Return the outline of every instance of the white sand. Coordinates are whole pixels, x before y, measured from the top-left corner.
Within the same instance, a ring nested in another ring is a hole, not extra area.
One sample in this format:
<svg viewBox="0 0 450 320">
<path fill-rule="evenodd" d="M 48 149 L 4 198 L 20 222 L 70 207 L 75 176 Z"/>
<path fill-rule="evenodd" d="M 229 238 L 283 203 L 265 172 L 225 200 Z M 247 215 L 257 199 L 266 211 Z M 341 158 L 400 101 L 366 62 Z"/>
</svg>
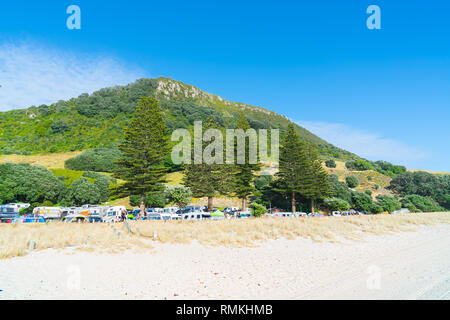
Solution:
<svg viewBox="0 0 450 320">
<path fill-rule="evenodd" d="M 156 249 L 151 253 L 96 254 L 70 250 L 58 251 L 50 250 L 34 253 L 27 256 L 0 261 L 0 299 L 352 299 L 450 299 L 450 224 L 431 227 L 422 227 L 416 232 L 407 232 L 391 235 L 366 237 L 364 241 L 349 244 L 317 243 L 305 239 L 268 241 L 257 248 L 226 248 L 222 247 L 208 248 L 198 244 L 184 245 L 156 245 Z"/>
</svg>

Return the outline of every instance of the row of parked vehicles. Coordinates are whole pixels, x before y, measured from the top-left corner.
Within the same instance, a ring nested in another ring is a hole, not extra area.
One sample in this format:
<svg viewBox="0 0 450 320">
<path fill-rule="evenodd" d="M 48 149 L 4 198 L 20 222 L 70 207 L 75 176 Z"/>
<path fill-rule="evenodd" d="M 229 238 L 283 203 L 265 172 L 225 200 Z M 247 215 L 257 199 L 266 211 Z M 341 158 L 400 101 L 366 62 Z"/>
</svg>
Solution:
<svg viewBox="0 0 450 320">
<path fill-rule="evenodd" d="M 31 205 L 22 203 L 14 203 L 6 205 L 0 205 L 0 222 L 15 223 L 35 223 L 51 221 L 78 222 L 89 222 L 93 223 L 100 222 L 113 223 L 123 221 L 125 215 L 125 220 L 161 220 L 165 221 L 176 220 L 221 220 L 233 218 L 247 218 L 251 217 L 251 211 L 241 211 L 237 208 L 233 207 L 226 208 L 222 211 L 216 209 L 211 213 L 207 212 L 207 207 L 195 206 L 189 206 L 180 211 L 178 207 L 156 208 L 146 208 L 144 215 L 140 216 L 140 209 L 128 210 L 123 206 L 109 206 L 87 205 L 80 207 L 36 207 L 29 215 L 19 215 L 19 212 L 24 209 L 28 209 Z M 319 213 L 289 212 L 276 212 L 264 214 L 267 217 L 277 218 L 308 217 L 335 216 L 363 215 L 367 213 L 350 210 L 343 212 L 335 211 L 330 214 Z"/>
<path fill-rule="evenodd" d="M 33 223 L 53 221 L 74 222 L 89 222 L 93 223 L 100 222 L 113 223 L 123 221 L 124 217 L 128 220 L 162 220 L 166 221 L 171 220 L 202 220 L 206 219 L 217 220 L 225 219 L 227 215 L 221 211 L 217 210 L 212 213 L 206 212 L 205 207 L 195 206 L 189 206 L 180 211 L 178 207 L 158 208 L 146 208 L 144 215 L 140 216 L 140 209 L 128 210 L 123 206 L 109 206 L 87 205 L 80 207 L 37 207 L 33 209 L 31 214 L 19 215 L 22 209 L 27 209 L 31 206 L 28 204 L 9 204 L 0 206 L 0 222 L 13 223 Z M 241 217 L 248 217 L 244 213 Z"/>
</svg>

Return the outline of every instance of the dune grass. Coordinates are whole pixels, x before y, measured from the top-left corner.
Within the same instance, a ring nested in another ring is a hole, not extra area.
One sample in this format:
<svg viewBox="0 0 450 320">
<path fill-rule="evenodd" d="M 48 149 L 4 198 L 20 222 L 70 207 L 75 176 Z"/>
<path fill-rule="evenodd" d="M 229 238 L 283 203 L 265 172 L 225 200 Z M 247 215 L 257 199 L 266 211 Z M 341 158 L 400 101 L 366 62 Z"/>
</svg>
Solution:
<svg viewBox="0 0 450 320">
<path fill-rule="evenodd" d="M 270 218 L 211 221 L 173 221 L 167 222 L 159 221 L 129 222 L 130 234 L 124 224 L 120 223 L 112 225 L 104 224 L 72 224 L 56 223 L 29 225 L 25 224 L 10 225 L 6 224 L 0 225 L 0 259 L 10 258 L 25 255 L 31 251 L 29 244 L 34 241 L 36 246 L 33 250 L 56 249 L 71 247 L 81 250 L 119 253 L 125 250 L 133 249 L 146 251 L 151 250 L 153 241 L 164 243 L 189 243 L 194 240 L 204 245 L 211 246 L 246 247 L 258 246 L 262 241 L 284 238 L 288 239 L 303 238 L 319 242 L 335 242 L 343 240 L 358 241 L 368 234 L 379 235 L 403 231 L 414 231 L 416 226 L 443 224 L 450 224 L 450 213 L 417 213 L 413 214 L 337 217 L 305 218 Z"/>
</svg>

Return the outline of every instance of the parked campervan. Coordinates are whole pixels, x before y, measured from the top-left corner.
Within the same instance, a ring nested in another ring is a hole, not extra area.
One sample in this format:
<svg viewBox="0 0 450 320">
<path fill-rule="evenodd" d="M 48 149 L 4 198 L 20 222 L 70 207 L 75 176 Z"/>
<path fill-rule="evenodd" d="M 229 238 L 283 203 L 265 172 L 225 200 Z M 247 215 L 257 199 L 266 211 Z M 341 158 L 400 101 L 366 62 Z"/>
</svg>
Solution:
<svg viewBox="0 0 450 320">
<path fill-rule="evenodd" d="M 185 220 L 203 220 L 203 217 L 202 212 L 198 211 L 196 212 L 185 213 L 182 215 L 182 219 Z"/>
<path fill-rule="evenodd" d="M 178 210 L 178 208 L 176 207 L 167 207 L 163 209 L 163 213 L 170 214 L 176 213 Z"/>
<path fill-rule="evenodd" d="M 122 210 L 126 210 L 125 206 L 114 206 L 107 209 L 105 216 L 103 216 L 103 222 L 117 222 L 121 221 L 121 218 Z"/>
<path fill-rule="evenodd" d="M 6 221 L 15 218 L 18 214 L 18 210 L 16 206 L 11 205 L 7 204 L 9 205 L 0 205 L 0 222 Z"/>
<path fill-rule="evenodd" d="M 57 207 L 37 207 L 33 209 L 33 215 L 36 216 L 42 217 L 47 220 L 57 220 L 61 219 L 62 209 L 63 208 Z"/>
<path fill-rule="evenodd" d="M 30 207 L 30 204 L 26 203 L 13 203 L 9 204 L 9 205 L 16 208 L 18 212 L 23 209 L 26 209 Z"/>
</svg>

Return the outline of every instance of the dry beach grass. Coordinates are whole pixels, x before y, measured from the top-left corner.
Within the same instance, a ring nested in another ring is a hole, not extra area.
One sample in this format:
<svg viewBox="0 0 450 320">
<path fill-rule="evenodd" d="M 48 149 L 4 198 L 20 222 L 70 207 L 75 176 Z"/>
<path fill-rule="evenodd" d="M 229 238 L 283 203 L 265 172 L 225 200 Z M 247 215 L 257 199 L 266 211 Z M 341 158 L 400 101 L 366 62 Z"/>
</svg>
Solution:
<svg viewBox="0 0 450 320">
<path fill-rule="evenodd" d="M 418 213 L 414 214 L 308 218 L 269 218 L 215 221 L 173 221 L 167 222 L 157 221 L 133 222 L 129 224 L 131 231 L 130 234 L 123 224 L 64 224 L 64 223 L 0 225 L 0 259 L 26 255 L 32 250 L 61 249 L 68 247 L 75 247 L 80 250 L 118 253 L 128 249 L 151 250 L 151 241 L 158 241 L 164 243 L 189 243 L 194 240 L 204 245 L 209 246 L 249 247 L 256 246 L 262 241 L 284 238 L 288 239 L 305 238 L 318 242 L 355 241 L 363 239 L 364 235 L 379 235 L 403 231 L 414 231 L 416 226 L 443 224 L 450 224 L 450 213 Z"/>
</svg>

